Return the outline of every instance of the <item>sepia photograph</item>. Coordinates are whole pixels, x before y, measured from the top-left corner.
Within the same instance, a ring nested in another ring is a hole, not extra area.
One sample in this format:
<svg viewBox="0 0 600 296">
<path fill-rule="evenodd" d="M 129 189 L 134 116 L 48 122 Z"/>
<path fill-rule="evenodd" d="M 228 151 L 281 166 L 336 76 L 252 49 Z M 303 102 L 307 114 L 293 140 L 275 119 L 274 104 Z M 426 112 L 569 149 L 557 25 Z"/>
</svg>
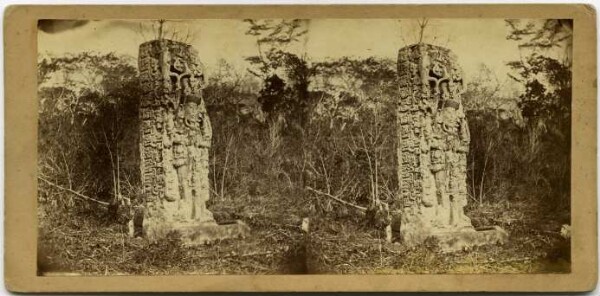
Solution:
<svg viewBox="0 0 600 296">
<path fill-rule="evenodd" d="M 567 274 L 571 272 L 571 192 L 573 19 L 509 18 L 422 18 L 363 18 L 115 19 L 39 19 L 37 25 L 37 271 L 38 277 L 143 275 L 442 274 Z"/>
</svg>

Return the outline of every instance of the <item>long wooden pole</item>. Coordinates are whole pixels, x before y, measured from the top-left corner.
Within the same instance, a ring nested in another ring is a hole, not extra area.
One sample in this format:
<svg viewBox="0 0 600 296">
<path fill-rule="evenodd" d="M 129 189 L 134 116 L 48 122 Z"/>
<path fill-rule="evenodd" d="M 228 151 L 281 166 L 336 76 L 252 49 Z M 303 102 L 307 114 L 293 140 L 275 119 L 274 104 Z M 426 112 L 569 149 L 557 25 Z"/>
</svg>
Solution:
<svg viewBox="0 0 600 296">
<path fill-rule="evenodd" d="M 317 190 L 307 186 L 306 189 L 307 189 L 321 195 L 323 195 L 332 199 L 333 199 L 338 202 L 348 206 L 352 207 L 361 211 L 366 212 L 367 210 L 367 208 L 348 202 L 330 194 Z"/>
<path fill-rule="evenodd" d="M 40 176 L 38 176 L 38 180 L 39 179 L 50 185 L 68 192 L 75 195 L 76 196 L 85 200 L 92 201 L 105 206 L 108 206 L 109 204 L 108 202 L 100 201 L 84 195 L 80 193 L 75 191 L 56 184 Z"/>
</svg>

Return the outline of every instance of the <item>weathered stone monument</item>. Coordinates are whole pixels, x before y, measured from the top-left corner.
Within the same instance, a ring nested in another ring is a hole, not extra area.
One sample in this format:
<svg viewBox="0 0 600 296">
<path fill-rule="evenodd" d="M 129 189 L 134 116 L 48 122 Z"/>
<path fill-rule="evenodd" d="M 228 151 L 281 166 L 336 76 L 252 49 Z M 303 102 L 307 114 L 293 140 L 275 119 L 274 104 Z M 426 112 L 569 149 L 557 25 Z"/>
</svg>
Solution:
<svg viewBox="0 0 600 296">
<path fill-rule="evenodd" d="M 398 140 L 398 154 L 399 207 L 396 214 L 400 235 L 406 245 L 416 245 L 431 237 L 435 238 L 442 250 L 452 251 L 483 244 L 504 243 L 508 237 L 505 231 L 498 227 L 476 230 L 464 212 L 467 201 L 466 177 L 470 135 L 461 100 L 461 96 L 465 88 L 462 71 L 459 67 L 455 56 L 447 49 L 440 47 L 421 43 L 400 49 L 398 57 L 399 99 L 397 112 Z"/>
<path fill-rule="evenodd" d="M 204 79 L 203 69 L 198 60 L 197 54 L 191 45 L 166 39 L 149 41 L 141 45 L 139 51 L 139 63 L 140 79 L 143 92 L 140 103 L 140 135 L 141 173 L 143 192 L 145 199 L 142 228 L 145 236 L 152 241 L 165 236 L 172 231 L 179 232 L 185 244 L 199 244 L 232 236 L 242 235 L 248 230 L 246 225 L 238 221 L 227 225 L 218 225 L 205 205 L 209 198 L 209 150 L 211 145 L 212 131 L 202 94 Z"/>
</svg>

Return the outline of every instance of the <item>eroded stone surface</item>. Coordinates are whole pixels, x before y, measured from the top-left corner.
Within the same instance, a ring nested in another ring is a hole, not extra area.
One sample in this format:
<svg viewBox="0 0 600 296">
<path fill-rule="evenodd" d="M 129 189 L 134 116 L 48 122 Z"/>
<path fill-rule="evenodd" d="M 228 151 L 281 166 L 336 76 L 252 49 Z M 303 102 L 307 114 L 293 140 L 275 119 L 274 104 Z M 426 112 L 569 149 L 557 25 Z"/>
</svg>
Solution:
<svg viewBox="0 0 600 296">
<path fill-rule="evenodd" d="M 505 244 L 508 240 L 508 233 L 498 226 L 494 226 L 484 229 L 475 229 L 468 227 L 448 232 L 433 233 L 433 236 L 436 240 L 438 247 L 444 252 L 452 252 L 471 249 L 472 247 L 493 244 Z"/>
<path fill-rule="evenodd" d="M 218 224 L 210 222 L 206 223 L 190 223 L 178 225 L 175 228 L 182 234 L 182 243 L 188 246 L 203 245 L 228 239 L 245 238 L 250 235 L 250 228 L 246 224 L 238 220 L 230 223 Z"/>
<path fill-rule="evenodd" d="M 145 204 L 143 222 L 143 229 L 145 236 L 152 240 L 163 237 L 169 232 L 182 225 L 194 225 L 200 223 L 214 223 L 213 215 L 206 207 L 206 202 L 209 198 L 208 165 L 212 134 L 211 125 L 202 96 L 204 81 L 203 68 L 198 59 L 196 51 L 188 44 L 163 39 L 151 41 L 141 45 L 139 51 L 139 62 L 140 78 L 143 92 L 140 104 L 140 117 L 141 123 L 140 136 L 141 172 Z"/>
<path fill-rule="evenodd" d="M 398 205 L 394 214 L 403 241 L 410 246 L 422 243 L 426 238 L 445 233 L 442 237 L 446 238 L 453 233 L 460 237 L 477 233 L 473 228 L 470 220 L 463 212 L 467 203 L 466 168 L 470 136 L 461 98 L 465 88 L 462 71 L 457 64 L 456 58 L 448 49 L 426 44 L 417 44 L 400 49 L 398 59 L 399 91 L 400 95 L 397 112 L 398 140 L 398 172 L 399 188 Z"/>
</svg>

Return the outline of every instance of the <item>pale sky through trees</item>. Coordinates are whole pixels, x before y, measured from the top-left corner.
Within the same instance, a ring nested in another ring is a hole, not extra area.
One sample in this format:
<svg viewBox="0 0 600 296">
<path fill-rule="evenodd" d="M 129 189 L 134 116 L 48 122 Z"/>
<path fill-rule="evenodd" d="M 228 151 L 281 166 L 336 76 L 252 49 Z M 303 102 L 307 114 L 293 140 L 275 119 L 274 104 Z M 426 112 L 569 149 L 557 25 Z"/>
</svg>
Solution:
<svg viewBox="0 0 600 296">
<path fill-rule="evenodd" d="M 295 51 L 302 51 L 312 61 L 321 61 L 327 58 L 338 58 L 345 56 L 364 58 L 371 56 L 395 59 L 398 51 L 403 46 L 415 43 L 418 39 L 417 19 L 398 20 L 386 19 L 314 19 L 309 22 L 309 29 L 304 41 L 294 46 Z M 468 79 L 477 72 L 481 63 L 486 64 L 503 81 L 509 70 L 505 62 L 519 59 L 519 51 L 517 42 L 505 39 L 510 29 L 505 25 L 504 19 L 431 19 L 425 32 L 424 42 L 448 47 L 457 55 Z M 151 26 L 154 21 L 108 20 L 106 21 L 93 21 L 71 28 L 67 25 L 63 26 L 54 26 L 56 33 L 47 33 L 40 30 L 38 36 L 38 53 L 58 56 L 68 53 L 91 51 L 104 53 L 111 52 L 129 55 L 137 59 L 138 45 L 153 38 Z M 167 31 L 174 28 L 185 36 L 189 30 L 191 42 L 198 51 L 201 60 L 206 66 L 209 73 L 219 59 L 224 59 L 239 69 L 243 69 L 249 65 L 243 58 L 257 54 L 256 39 L 252 36 L 245 35 L 249 25 L 237 19 L 213 19 L 211 20 L 167 21 Z"/>
</svg>

